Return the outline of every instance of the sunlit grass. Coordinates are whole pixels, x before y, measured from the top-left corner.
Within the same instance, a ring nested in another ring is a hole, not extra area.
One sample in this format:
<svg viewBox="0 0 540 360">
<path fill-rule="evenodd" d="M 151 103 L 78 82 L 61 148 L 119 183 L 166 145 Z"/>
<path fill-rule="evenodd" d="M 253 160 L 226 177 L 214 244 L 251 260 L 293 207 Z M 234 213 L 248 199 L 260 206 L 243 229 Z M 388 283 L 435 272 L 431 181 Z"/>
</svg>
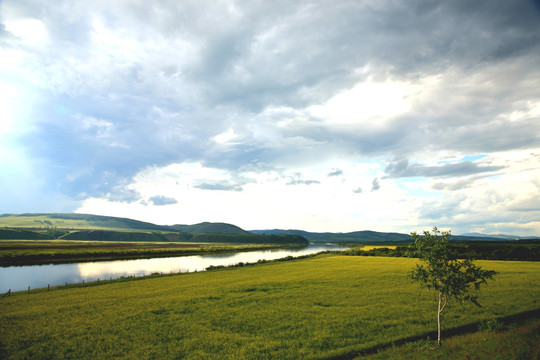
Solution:
<svg viewBox="0 0 540 360">
<path fill-rule="evenodd" d="M 363 246 L 358 250 L 367 251 L 375 249 L 387 248 L 393 250 L 397 248 L 397 246 L 393 245 L 367 245 Z"/>
<path fill-rule="evenodd" d="M 524 359 L 540 359 L 540 320 L 536 319 L 519 325 L 512 324 L 505 328 L 495 331 L 479 331 L 452 337 L 445 340 L 440 348 L 435 340 L 421 340 L 412 342 L 399 346 L 393 346 L 371 355 L 358 356 L 355 360 L 365 359 L 378 360 L 386 359 L 413 360 L 449 360 L 454 359 L 458 360 L 465 359 L 490 360 Z"/>
<path fill-rule="evenodd" d="M 25 358 L 42 359 L 60 358 L 205 359 L 318 359 L 352 353 L 415 335 L 421 336 L 436 329 L 434 297 L 406 279 L 407 272 L 414 266 L 415 260 L 403 258 L 320 256 L 304 260 L 263 264 L 249 267 L 153 278 L 136 281 L 29 294 L 19 293 L 0 299 L 0 350 L 9 359 Z M 540 296 L 539 264 L 530 262 L 479 261 L 479 265 L 501 272 L 496 280 L 485 287 L 479 300 L 485 307 L 450 305 L 444 319 L 444 328 L 454 327 L 538 308 Z"/>
<path fill-rule="evenodd" d="M 99 224 L 95 224 L 91 221 L 83 219 L 54 218 L 46 214 L 42 215 L 37 214 L 30 216 L 18 216 L 16 215 L 0 217 L 0 227 L 30 228 L 45 229 L 48 227 L 53 227 L 71 229 L 126 229 L 120 223 L 116 223 L 114 219 L 112 219 L 108 222 L 102 222 Z"/>
</svg>

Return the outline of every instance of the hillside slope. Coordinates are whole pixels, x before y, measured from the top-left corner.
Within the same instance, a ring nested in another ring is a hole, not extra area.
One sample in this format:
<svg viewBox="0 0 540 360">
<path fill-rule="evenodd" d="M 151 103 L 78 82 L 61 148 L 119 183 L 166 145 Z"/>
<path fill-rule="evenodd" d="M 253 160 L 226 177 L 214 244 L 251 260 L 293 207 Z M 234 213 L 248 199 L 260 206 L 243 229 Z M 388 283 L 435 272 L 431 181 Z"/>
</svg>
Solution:
<svg viewBox="0 0 540 360">
<path fill-rule="evenodd" d="M 36 229 L 44 229 L 48 227 L 54 227 L 66 229 L 106 229 L 129 230 L 166 231 L 172 230 L 167 226 L 163 226 L 141 221 L 125 218 L 106 216 L 85 214 L 67 213 L 28 213 L 24 214 L 6 214 L 0 215 L 0 227 Z"/>
<path fill-rule="evenodd" d="M 0 215 L 0 227 L 26 229 L 46 229 L 52 227 L 74 230 L 130 230 L 147 231 L 184 232 L 194 234 L 248 234 L 250 233 L 234 225 L 223 223 L 215 223 L 207 222 L 191 225 L 158 225 L 151 223 L 126 218 L 107 216 L 86 214 L 70 213 L 26 213 L 24 214 L 6 214 Z"/>
<path fill-rule="evenodd" d="M 246 231 L 237 226 L 225 223 L 216 223 L 204 222 L 199 224 L 189 225 L 173 225 L 169 228 L 176 230 L 193 234 L 243 234 L 245 235 L 250 233 Z"/>
<path fill-rule="evenodd" d="M 256 244 L 275 244 L 279 245 L 292 244 L 299 246 L 306 246 L 309 242 L 304 238 L 295 234 L 269 235 L 253 234 L 231 224 L 205 222 L 192 225 L 175 225 L 171 226 L 161 225 L 125 218 L 84 214 L 60 213 L 28 213 L 26 214 L 8 214 L 0 215 L 0 239 L 19 240 L 44 240 L 49 239 L 99 241 L 136 242 L 180 242 L 203 243 Z"/>
</svg>

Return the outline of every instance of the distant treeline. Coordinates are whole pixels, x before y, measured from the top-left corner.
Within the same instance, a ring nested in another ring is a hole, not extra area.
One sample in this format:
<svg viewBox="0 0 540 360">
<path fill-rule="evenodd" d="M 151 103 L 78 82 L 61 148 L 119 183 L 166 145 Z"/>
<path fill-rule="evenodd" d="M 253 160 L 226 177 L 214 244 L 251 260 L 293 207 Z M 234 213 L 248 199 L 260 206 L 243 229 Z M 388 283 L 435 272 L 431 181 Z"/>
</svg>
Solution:
<svg viewBox="0 0 540 360">
<path fill-rule="evenodd" d="M 291 244 L 308 245 L 308 241 L 300 235 L 266 235 L 244 234 L 195 234 L 184 232 L 173 232 L 169 233 L 153 232 L 148 233 L 144 232 L 129 232 L 102 230 L 84 230 L 72 232 L 62 237 L 62 239 L 71 240 L 119 241 L 160 242 L 185 242 L 208 243 L 227 243 L 250 244 Z"/>
<path fill-rule="evenodd" d="M 50 228 L 45 230 L 35 231 L 16 229 L 0 229 L 0 239 L 23 240 L 41 240 L 52 239 L 94 241 L 137 242 L 183 242 L 206 243 L 258 244 L 290 244 L 303 246 L 308 245 L 308 241 L 303 237 L 299 235 L 278 235 L 242 234 L 195 234 L 184 232 L 152 232 L 130 231 L 98 230 L 85 230 L 67 231 L 54 228 Z"/>
<path fill-rule="evenodd" d="M 125 241 L 140 242 L 181 242 L 190 241 L 191 237 L 191 234 L 185 233 L 172 233 L 150 232 L 122 231 L 102 230 L 79 230 L 68 233 L 60 238 L 64 240 L 79 240 L 102 241 L 117 241 L 121 242 Z"/>
<path fill-rule="evenodd" d="M 295 244 L 299 245 L 306 246 L 310 243 L 305 238 L 299 235 L 269 235 L 247 234 L 189 234 L 193 236 L 190 241 L 208 243 L 245 243 L 264 244 L 268 243 L 275 244 Z"/>
<path fill-rule="evenodd" d="M 458 259 L 467 258 L 483 260 L 504 260 L 527 261 L 540 261 L 540 241 L 530 241 L 495 242 L 456 243 L 449 245 L 454 258 Z M 377 248 L 365 251 L 360 248 L 340 252 L 345 255 L 362 256 L 380 256 L 403 257 L 409 256 L 409 251 L 408 246 L 398 246 L 394 249 L 388 248 Z"/>
<path fill-rule="evenodd" d="M 26 230 L 0 228 L 0 239 L 23 240 L 43 240 L 52 239 L 48 235 L 44 233 Z"/>
</svg>

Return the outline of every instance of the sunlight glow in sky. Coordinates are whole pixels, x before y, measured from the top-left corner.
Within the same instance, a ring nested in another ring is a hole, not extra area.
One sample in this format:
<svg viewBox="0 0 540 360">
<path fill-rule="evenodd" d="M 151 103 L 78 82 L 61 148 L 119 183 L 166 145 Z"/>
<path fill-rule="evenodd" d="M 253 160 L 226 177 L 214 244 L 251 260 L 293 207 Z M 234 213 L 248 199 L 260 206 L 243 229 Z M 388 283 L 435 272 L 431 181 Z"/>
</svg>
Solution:
<svg viewBox="0 0 540 360">
<path fill-rule="evenodd" d="M 313 231 L 345 231 L 366 230 L 410 232 L 430 229 L 434 225 L 457 234 L 470 232 L 540 235 L 540 13 L 533 0 L 437 2 L 422 0 L 413 3 L 389 1 L 250 2 L 229 0 L 218 2 L 121 0 L 112 2 L 4 0 L 0 6 L 0 213 L 49 212 L 78 212 L 128 217 L 160 224 L 190 224 L 206 221 L 228 222 L 246 229 L 292 228 Z"/>
</svg>

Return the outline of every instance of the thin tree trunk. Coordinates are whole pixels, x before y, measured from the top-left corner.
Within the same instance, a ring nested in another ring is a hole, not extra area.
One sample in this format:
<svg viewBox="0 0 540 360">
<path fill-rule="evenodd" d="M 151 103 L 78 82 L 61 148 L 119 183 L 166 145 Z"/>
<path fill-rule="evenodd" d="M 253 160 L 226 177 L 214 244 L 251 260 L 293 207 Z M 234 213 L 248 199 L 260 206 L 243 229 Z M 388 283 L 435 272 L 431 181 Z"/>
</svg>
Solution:
<svg viewBox="0 0 540 360">
<path fill-rule="evenodd" d="M 438 321 L 438 346 L 442 345 L 441 344 L 441 311 L 442 296 L 441 292 L 439 292 L 438 311 L 437 319 Z"/>
<path fill-rule="evenodd" d="M 443 292 L 439 291 L 438 314 L 437 316 L 438 322 L 438 344 L 440 347 L 441 343 L 441 314 L 445 308 L 447 304 L 447 300 L 448 300 L 447 296 L 442 293 Z"/>
</svg>

